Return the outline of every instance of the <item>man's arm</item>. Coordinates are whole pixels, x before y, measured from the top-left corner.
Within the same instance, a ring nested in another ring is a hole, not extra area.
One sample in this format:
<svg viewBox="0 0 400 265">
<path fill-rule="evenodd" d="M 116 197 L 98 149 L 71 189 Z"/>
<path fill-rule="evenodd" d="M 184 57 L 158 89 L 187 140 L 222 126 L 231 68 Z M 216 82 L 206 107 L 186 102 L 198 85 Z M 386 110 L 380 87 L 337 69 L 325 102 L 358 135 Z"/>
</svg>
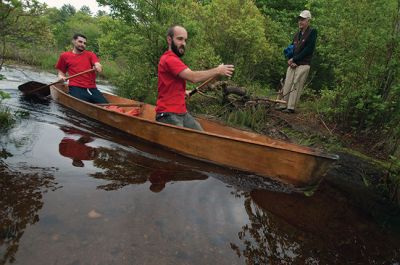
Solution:
<svg viewBox="0 0 400 265">
<path fill-rule="evenodd" d="M 58 81 L 62 81 L 65 82 L 66 76 L 66 74 L 60 70 L 58 70 Z"/>
<path fill-rule="evenodd" d="M 193 71 L 189 68 L 187 68 L 178 74 L 178 76 L 184 79 L 193 83 L 203 82 L 204 81 L 208 79 L 219 75 L 222 76 L 226 76 L 231 77 L 233 73 L 234 69 L 234 65 L 226 65 L 222 64 L 217 67 L 208 70 L 200 71 Z"/>
</svg>

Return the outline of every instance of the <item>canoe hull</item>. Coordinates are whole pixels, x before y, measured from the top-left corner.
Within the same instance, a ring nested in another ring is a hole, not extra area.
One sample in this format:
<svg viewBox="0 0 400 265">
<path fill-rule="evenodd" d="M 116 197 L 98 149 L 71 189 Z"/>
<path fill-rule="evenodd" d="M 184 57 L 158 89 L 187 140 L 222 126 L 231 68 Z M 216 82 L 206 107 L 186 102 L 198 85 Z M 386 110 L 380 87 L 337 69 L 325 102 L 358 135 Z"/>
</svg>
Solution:
<svg viewBox="0 0 400 265">
<path fill-rule="evenodd" d="M 111 102 L 122 105 L 140 105 L 141 116 L 135 117 L 111 111 L 99 106 L 75 98 L 67 94 L 61 86 L 51 86 L 51 92 L 52 98 L 59 103 L 93 119 L 150 142 L 158 144 L 188 156 L 222 165 L 274 179 L 298 187 L 302 187 L 317 184 L 337 157 L 308 148 L 272 139 L 268 137 L 226 126 L 218 122 L 201 119 L 197 119 L 206 131 L 202 132 L 161 123 L 154 121 L 155 113 L 154 106 L 104 93 L 105 97 Z"/>
</svg>

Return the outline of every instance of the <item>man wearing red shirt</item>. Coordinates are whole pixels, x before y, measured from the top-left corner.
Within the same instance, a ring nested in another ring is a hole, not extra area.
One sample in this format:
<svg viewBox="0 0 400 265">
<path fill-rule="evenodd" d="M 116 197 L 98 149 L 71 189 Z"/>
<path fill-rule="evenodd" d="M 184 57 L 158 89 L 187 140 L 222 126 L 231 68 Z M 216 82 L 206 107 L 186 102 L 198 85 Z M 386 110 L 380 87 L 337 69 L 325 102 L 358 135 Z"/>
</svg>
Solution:
<svg viewBox="0 0 400 265">
<path fill-rule="evenodd" d="M 198 130 L 202 130 L 201 125 L 187 112 L 185 99 L 191 92 L 186 90 L 186 80 L 193 83 L 202 82 L 210 78 L 218 76 L 218 75 L 231 77 L 234 70 L 234 65 L 224 65 L 222 64 L 215 68 L 202 71 L 193 71 L 181 61 L 180 57 L 184 55 L 186 44 L 188 37 L 187 31 L 182 26 L 173 26 L 168 29 L 167 36 L 168 50 L 161 56 L 158 67 L 158 94 L 156 108 L 156 120 L 160 122 L 166 123 Z"/>
<path fill-rule="evenodd" d="M 72 42 L 73 46 L 72 51 L 68 51 L 61 54 L 55 67 L 58 69 L 58 76 L 60 81 L 65 81 L 66 73 L 70 76 L 93 68 L 98 72 L 102 72 L 102 67 L 97 57 L 93 52 L 85 50 L 87 38 L 83 35 L 78 33 L 73 36 Z M 94 103 L 107 103 L 107 101 L 102 94 L 96 87 L 96 72 L 90 72 L 73 78 L 69 79 L 69 93 L 73 96 L 82 100 Z"/>
</svg>

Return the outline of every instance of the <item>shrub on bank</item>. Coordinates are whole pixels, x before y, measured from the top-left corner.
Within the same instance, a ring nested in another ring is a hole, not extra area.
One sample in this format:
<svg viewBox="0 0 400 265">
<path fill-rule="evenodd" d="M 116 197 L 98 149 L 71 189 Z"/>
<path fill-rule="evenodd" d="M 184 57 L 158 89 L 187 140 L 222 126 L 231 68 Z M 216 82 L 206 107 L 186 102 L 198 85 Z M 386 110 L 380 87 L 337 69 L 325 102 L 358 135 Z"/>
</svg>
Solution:
<svg viewBox="0 0 400 265">
<path fill-rule="evenodd" d="M 0 130 L 6 129 L 10 127 L 11 127 L 14 122 L 14 120 L 12 114 L 8 108 L 2 105 L 2 100 L 10 97 L 9 94 L 6 93 L 0 90 Z"/>
</svg>

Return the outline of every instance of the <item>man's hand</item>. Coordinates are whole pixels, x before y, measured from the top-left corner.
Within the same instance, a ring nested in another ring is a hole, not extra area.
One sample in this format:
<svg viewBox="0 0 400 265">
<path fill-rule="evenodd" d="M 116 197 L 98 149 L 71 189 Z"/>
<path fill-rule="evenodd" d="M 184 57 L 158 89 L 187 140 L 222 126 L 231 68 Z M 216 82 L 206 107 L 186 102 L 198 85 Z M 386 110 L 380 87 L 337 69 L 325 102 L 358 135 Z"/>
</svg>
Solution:
<svg viewBox="0 0 400 265">
<path fill-rule="evenodd" d="M 186 90 L 185 93 L 185 98 L 189 98 L 190 96 L 190 92 L 191 94 L 192 90 Z"/>
<path fill-rule="evenodd" d="M 288 65 L 292 68 L 296 68 L 298 66 L 293 60 L 293 58 L 292 58 L 288 60 Z"/>
<path fill-rule="evenodd" d="M 218 74 L 222 76 L 226 76 L 231 77 L 234 71 L 234 65 L 226 65 L 222 64 L 217 67 L 218 73 Z"/>
<path fill-rule="evenodd" d="M 100 72 L 98 73 L 102 72 L 102 65 L 98 62 L 96 62 L 93 67 L 96 71 L 96 72 Z"/>
</svg>

